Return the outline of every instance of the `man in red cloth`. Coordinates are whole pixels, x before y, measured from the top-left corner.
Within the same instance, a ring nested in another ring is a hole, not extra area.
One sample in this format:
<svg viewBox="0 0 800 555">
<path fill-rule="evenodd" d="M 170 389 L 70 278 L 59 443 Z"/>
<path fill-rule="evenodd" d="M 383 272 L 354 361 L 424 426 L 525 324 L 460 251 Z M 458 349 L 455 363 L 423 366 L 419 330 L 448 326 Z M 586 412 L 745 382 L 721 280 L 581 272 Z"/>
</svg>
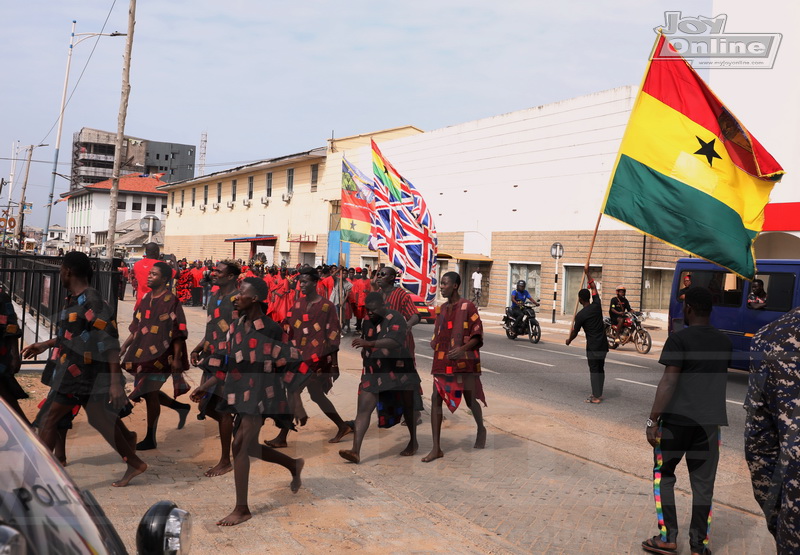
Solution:
<svg viewBox="0 0 800 555">
<path fill-rule="evenodd" d="M 442 417 L 442 404 L 444 400 L 451 413 L 455 412 L 464 396 L 477 424 L 477 436 L 474 448 L 481 449 L 485 447 L 486 435 L 479 399 L 486 406 L 485 397 L 480 378 L 480 360 L 479 349 L 483 343 L 482 323 L 476 307 L 472 302 L 460 297 L 458 292 L 461 282 L 459 274 L 455 272 L 447 272 L 442 277 L 440 284 L 440 292 L 448 301 L 436 309 L 437 315 L 431 347 L 434 351 L 432 370 L 434 381 L 431 403 L 431 422 L 433 445 L 430 453 L 423 458 L 422 462 L 429 462 L 444 456 L 440 444 Z"/>
<path fill-rule="evenodd" d="M 145 294 L 150 291 L 147 282 L 150 271 L 153 266 L 160 258 L 160 250 L 158 244 L 151 242 L 144 245 L 145 257 L 137 262 L 133 265 L 133 285 L 136 295 L 136 307 L 140 303 Z"/>
</svg>

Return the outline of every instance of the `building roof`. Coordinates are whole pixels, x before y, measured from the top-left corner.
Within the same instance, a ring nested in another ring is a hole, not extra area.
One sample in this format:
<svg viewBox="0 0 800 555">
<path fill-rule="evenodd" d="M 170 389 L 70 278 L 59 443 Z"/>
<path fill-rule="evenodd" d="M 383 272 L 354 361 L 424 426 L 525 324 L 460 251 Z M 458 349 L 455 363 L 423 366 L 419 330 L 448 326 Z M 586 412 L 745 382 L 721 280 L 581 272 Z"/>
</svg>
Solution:
<svg viewBox="0 0 800 555">
<path fill-rule="evenodd" d="M 167 191 L 171 189 L 183 187 L 190 183 L 216 179 L 224 175 L 233 175 L 254 170 L 263 167 L 302 161 L 312 159 L 323 159 L 327 156 L 327 151 L 326 147 L 318 147 L 311 150 L 253 162 L 243 165 L 213 173 L 195 177 L 190 179 L 168 183 L 163 183 L 157 188 L 162 191 Z"/>
<path fill-rule="evenodd" d="M 131 174 L 120 177 L 118 191 L 122 193 L 140 193 L 157 196 L 166 196 L 166 193 L 158 190 L 157 187 L 164 184 L 159 178 L 150 176 L 144 177 L 140 174 Z M 70 197 L 81 194 L 85 192 L 95 191 L 99 192 L 110 191 L 112 186 L 112 180 L 108 179 L 97 183 L 84 185 L 78 190 L 66 192 L 61 194 L 62 198 Z"/>
</svg>

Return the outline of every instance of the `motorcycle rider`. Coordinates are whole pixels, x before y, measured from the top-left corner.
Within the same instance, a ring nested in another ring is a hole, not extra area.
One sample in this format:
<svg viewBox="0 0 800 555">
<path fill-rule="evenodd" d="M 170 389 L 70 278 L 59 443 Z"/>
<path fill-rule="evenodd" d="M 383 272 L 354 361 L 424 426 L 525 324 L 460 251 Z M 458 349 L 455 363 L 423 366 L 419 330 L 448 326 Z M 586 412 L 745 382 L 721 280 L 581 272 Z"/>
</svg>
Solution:
<svg viewBox="0 0 800 555">
<path fill-rule="evenodd" d="M 523 309 L 526 301 L 530 301 L 534 306 L 539 306 L 539 303 L 532 298 L 530 294 L 526 289 L 526 282 L 523 280 L 519 280 L 516 285 L 516 287 L 511 293 L 511 297 L 512 303 L 510 307 L 510 315 L 513 319 L 513 329 L 516 329 L 520 324 L 524 314 Z"/>
<path fill-rule="evenodd" d="M 622 325 L 623 324 L 626 312 L 630 312 L 632 310 L 629 302 L 625 296 L 626 292 L 626 289 L 622 284 L 616 288 L 616 296 L 611 299 L 609 314 L 616 341 L 619 342 L 621 337 Z"/>
</svg>

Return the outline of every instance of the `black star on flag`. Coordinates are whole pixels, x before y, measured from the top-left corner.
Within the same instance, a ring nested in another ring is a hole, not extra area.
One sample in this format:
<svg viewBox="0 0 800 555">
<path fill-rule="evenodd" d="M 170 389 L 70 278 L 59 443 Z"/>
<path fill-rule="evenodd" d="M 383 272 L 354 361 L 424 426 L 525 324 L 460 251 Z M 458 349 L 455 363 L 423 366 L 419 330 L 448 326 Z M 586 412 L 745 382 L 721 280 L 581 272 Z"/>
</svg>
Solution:
<svg viewBox="0 0 800 555">
<path fill-rule="evenodd" d="M 709 165 L 713 167 L 713 158 L 723 159 L 720 155 L 715 152 L 714 146 L 716 138 L 707 143 L 700 138 L 701 137 L 696 136 L 696 137 L 702 147 L 697 151 L 693 154 L 706 156 Z"/>
<path fill-rule="evenodd" d="M 355 230 L 356 229 L 356 225 L 354 221 L 351 221 L 350 224 L 350 228 L 351 230 Z"/>
</svg>

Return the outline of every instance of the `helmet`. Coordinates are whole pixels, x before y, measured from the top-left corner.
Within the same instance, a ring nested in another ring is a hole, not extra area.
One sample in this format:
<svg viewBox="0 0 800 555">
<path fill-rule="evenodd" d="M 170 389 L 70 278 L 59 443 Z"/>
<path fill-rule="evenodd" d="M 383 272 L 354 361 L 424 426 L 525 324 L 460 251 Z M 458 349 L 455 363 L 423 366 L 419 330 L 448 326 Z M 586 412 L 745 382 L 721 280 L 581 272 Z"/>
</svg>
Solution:
<svg viewBox="0 0 800 555">
<path fill-rule="evenodd" d="M 516 285 L 517 285 L 517 287 L 521 286 L 524 287 L 526 286 L 526 282 L 523 280 L 519 280 Z"/>
<path fill-rule="evenodd" d="M 623 285 L 619 285 L 616 289 L 616 291 L 620 291 L 621 290 L 626 291 L 626 287 Z"/>
</svg>

